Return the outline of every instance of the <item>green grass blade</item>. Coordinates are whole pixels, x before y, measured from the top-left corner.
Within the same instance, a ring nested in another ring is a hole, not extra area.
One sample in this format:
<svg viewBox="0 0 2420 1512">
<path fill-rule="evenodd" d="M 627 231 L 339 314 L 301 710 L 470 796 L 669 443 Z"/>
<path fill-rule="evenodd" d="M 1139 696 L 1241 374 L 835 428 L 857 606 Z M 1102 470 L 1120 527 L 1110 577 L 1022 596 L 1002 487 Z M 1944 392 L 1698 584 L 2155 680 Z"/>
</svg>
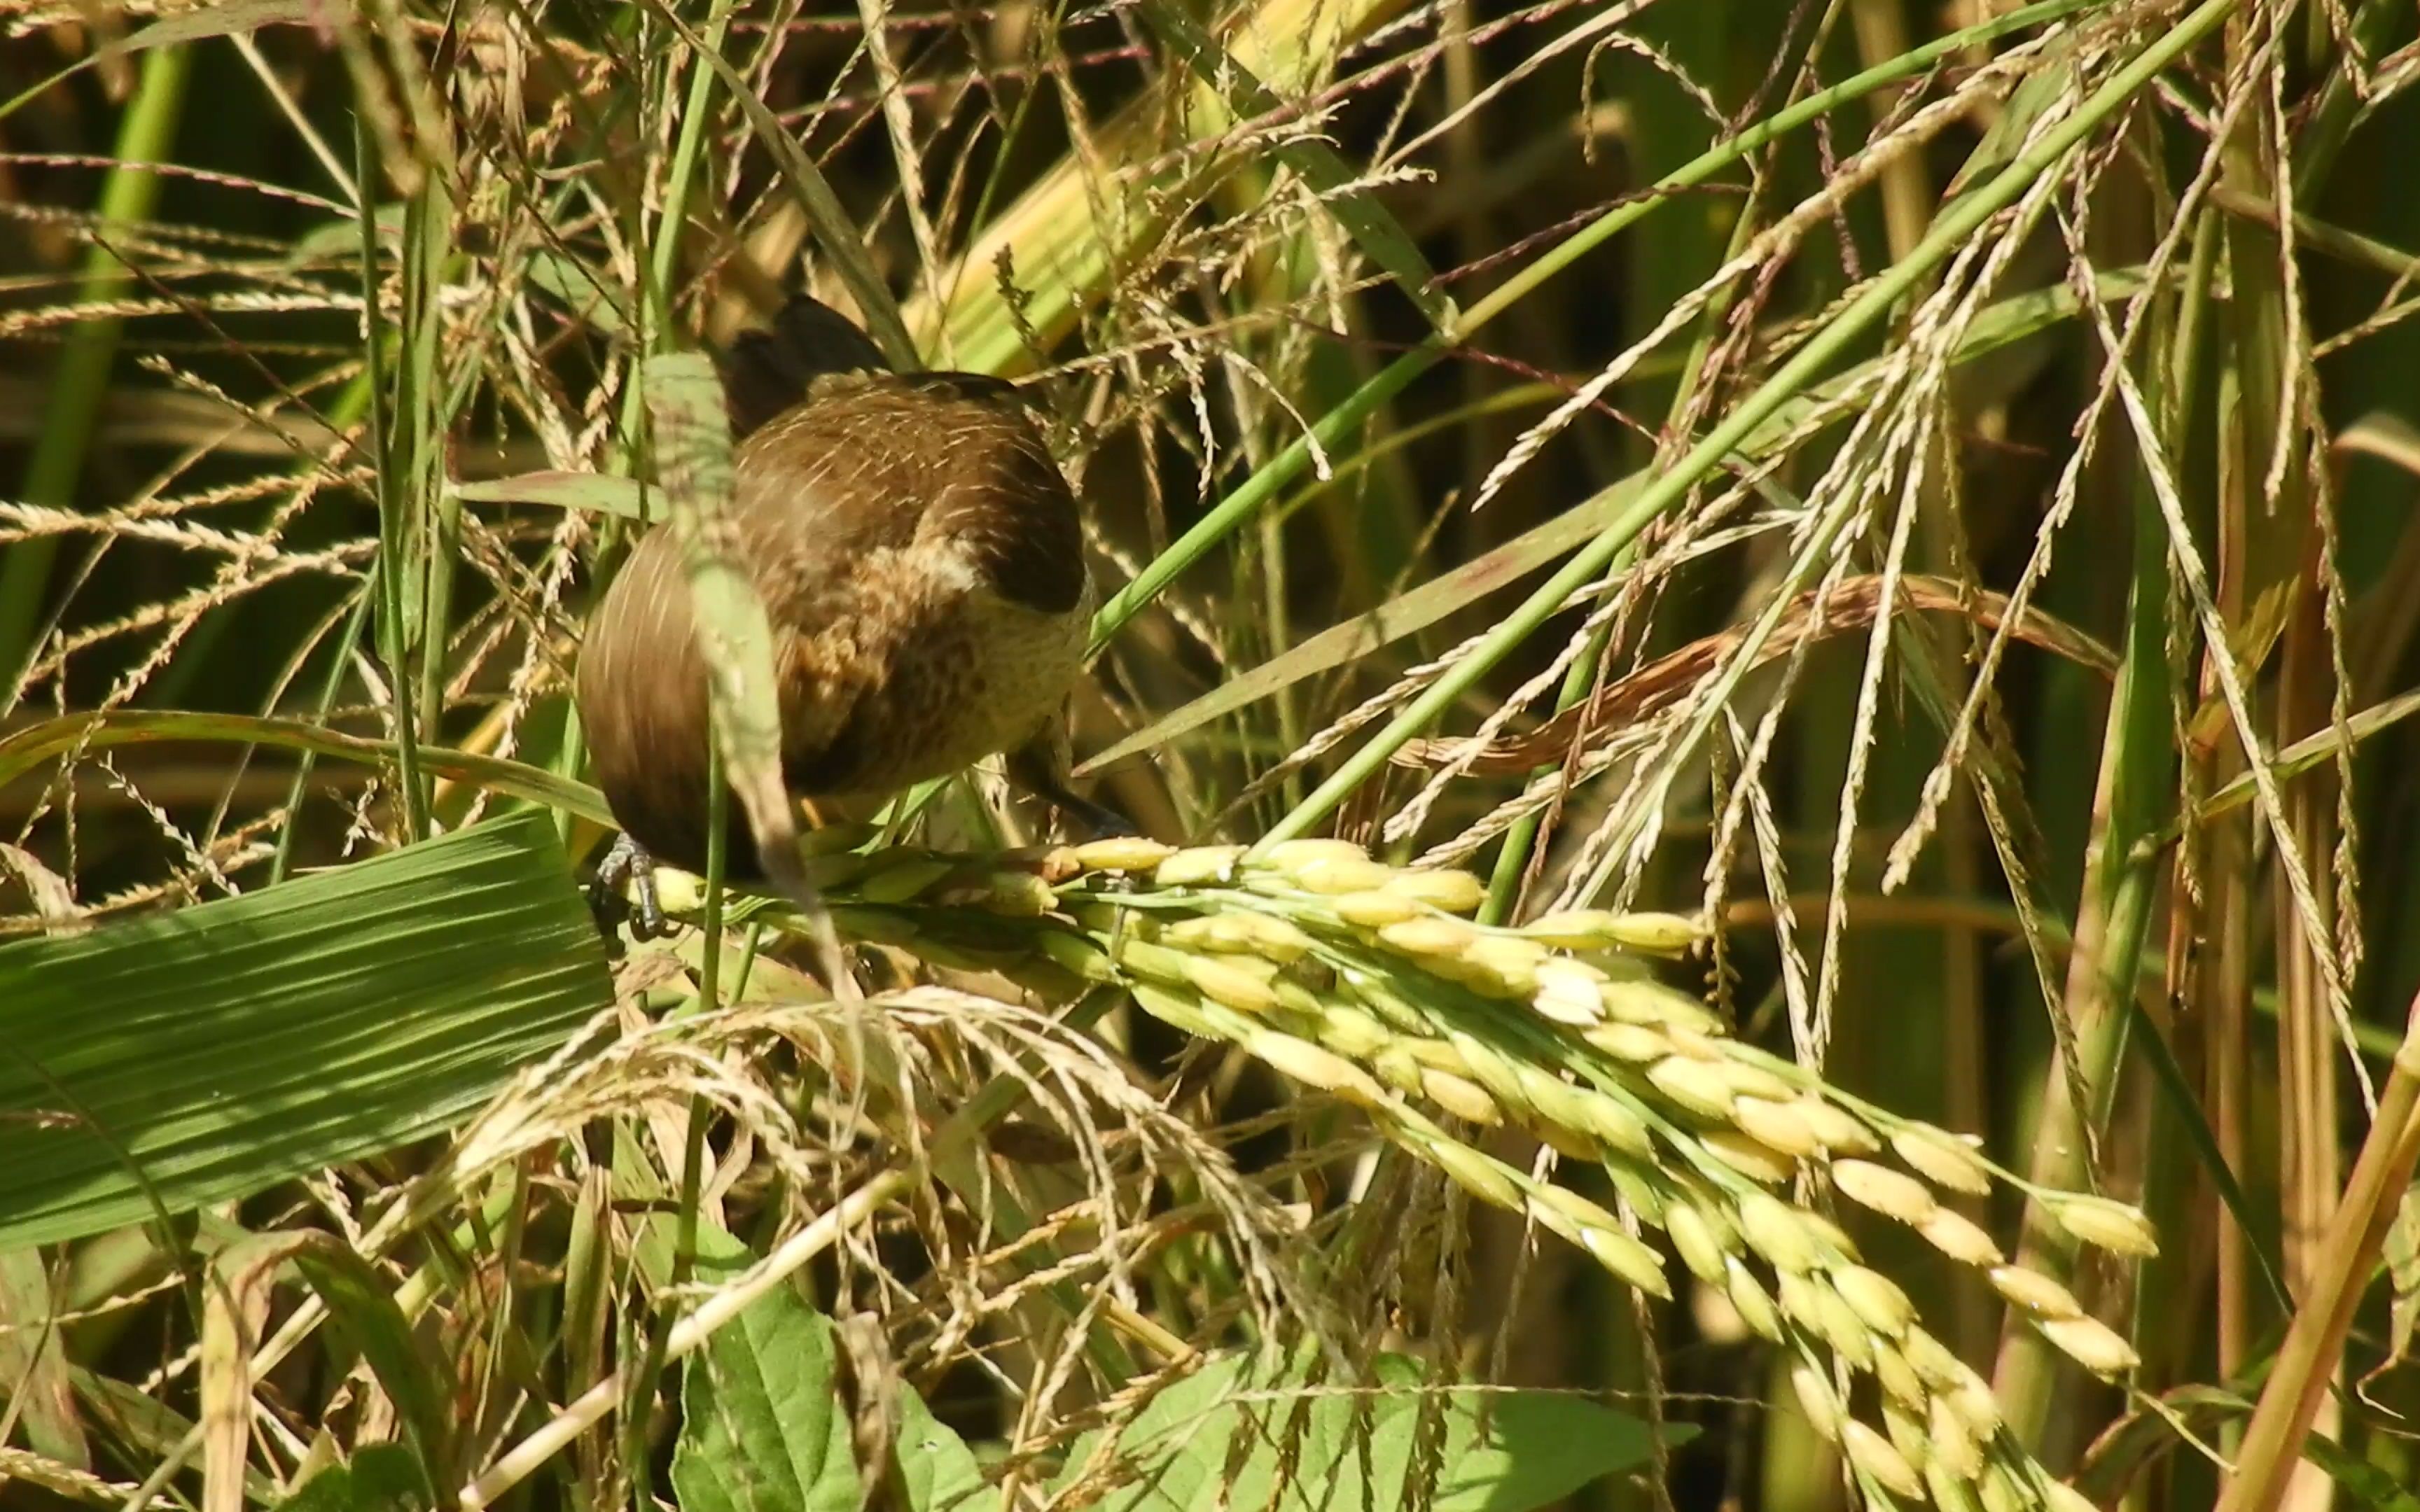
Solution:
<svg viewBox="0 0 2420 1512">
<path fill-rule="evenodd" d="M 531 810 L 376 858 L 254 893 L 70 936 L 20 941 L 0 949 L 0 1248 L 55 1242 L 169 1212 L 242 1197 L 296 1176 L 430 1134 L 477 1107 L 520 1066 L 551 1051 L 612 997 L 603 944 L 574 887 L 548 816 Z"/>
</svg>

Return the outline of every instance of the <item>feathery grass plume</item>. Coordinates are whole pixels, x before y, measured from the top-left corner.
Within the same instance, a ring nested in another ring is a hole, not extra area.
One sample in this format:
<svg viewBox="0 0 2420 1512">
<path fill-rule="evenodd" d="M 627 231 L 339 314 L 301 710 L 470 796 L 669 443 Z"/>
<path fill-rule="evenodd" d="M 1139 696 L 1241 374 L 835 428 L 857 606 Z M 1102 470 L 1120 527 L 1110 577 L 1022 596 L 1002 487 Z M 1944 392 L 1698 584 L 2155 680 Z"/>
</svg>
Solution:
<svg viewBox="0 0 2420 1512">
<path fill-rule="evenodd" d="M 1637 1221 L 1664 1231 L 1689 1275 L 1724 1292 L 1750 1331 L 1805 1356 L 1794 1380 L 1811 1415 L 1871 1483 L 1902 1497 L 1959 1495 L 1975 1505 L 2045 1478 L 2002 1427 L 1988 1386 L 1925 1329 L 1904 1288 L 1863 1262 L 1838 1224 L 1782 1195 L 1797 1176 L 1818 1174 L 1853 1201 L 1915 1229 L 1950 1258 L 1978 1268 L 2065 1353 L 2104 1376 L 2133 1368 L 2133 1351 L 2050 1276 L 2005 1261 L 1997 1242 L 1934 1193 L 1986 1194 L 1997 1174 L 1963 1139 L 1844 1094 L 1803 1068 L 1737 1041 L 1704 1005 L 1655 979 L 1653 959 L 1701 936 L 1685 920 L 1587 910 L 1502 928 L 1466 917 L 1481 893 L 1468 873 L 1395 869 L 1340 841 L 1290 841 L 1257 857 L 1235 846 L 1172 848 L 1125 840 L 982 857 L 881 852 L 850 865 L 824 858 L 834 918 L 876 939 L 943 958 L 1024 959 L 1072 980 L 1126 984 L 1140 1008 L 1187 1033 L 1233 1043 L 1288 1080 L 1361 1109 L 1377 1134 L 1483 1202 L 1519 1214 L 1574 1244 L 1626 1284 L 1661 1298 L 1671 1293 L 1663 1261 L 1619 1213 L 1477 1149 L 1452 1128 L 1519 1125 L 1568 1158 L 1600 1163 Z M 2082 1195 L 2046 1195 L 2070 1230 L 2121 1256 L 2147 1254 L 2155 1242 L 2135 1210 Z M 1880 1427 L 1854 1417 L 1815 1365 L 1823 1361 L 1880 1386 Z M 1906 1169 L 1868 1159 L 1887 1149 Z"/>
</svg>

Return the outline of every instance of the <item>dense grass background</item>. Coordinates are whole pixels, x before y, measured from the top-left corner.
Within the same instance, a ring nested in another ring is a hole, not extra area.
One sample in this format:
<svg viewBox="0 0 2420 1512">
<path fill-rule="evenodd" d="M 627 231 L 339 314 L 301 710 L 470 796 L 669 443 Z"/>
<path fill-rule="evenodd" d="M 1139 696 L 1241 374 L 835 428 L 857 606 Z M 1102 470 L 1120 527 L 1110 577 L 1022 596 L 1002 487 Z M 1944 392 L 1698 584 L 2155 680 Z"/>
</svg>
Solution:
<svg viewBox="0 0 2420 1512">
<path fill-rule="evenodd" d="M 2236 1456 L 2257 1486 L 2296 1384 L 2333 1381 L 2292 1504 L 2409 1504 L 2420 1242 L 2408 1031 L 2420 976 L 2420 389 L 2411 8 L 2380 1 L 1902 5 L 1896 0 L 929 6 L 233 3 L 14 6 L 0 26 L 0 928 L 26 937 L 0 983 L 75 982 L 123 1075 L 175 1083 L 177 1049 L 104 987 L 117 921 L 324 881 L 307 874 L 505 812 L 552 816 L 484 886 L 557 904 L 601 831 L 566 701 L 582 613 L 629 539 L 597 475 L 651 477 L 646 359 L 729 337 L 799 281 L 932 361 L 1031 379 L 1085 501 L 1104 609 L 1076 730 L 1107 797 L 1171 843 L 1336 835 L 1482 877 L 1490 923 L 1580 905 L 1704 911 L 1719 942 L 1671 974 L 1757 1043 L 1897 1114 L 1974 1133 L 2009 1172 L 2142 1202 L 2164 1236 L 2156 1260 L 2080 1259 L 2016 1184 L 1962 1208 L 2130 1338 L 2145 1361 L 2124 1390 L 2094 1383 L 1908 1231 L 1841 1203 L 1840 1222 L 1996 1393 L 2014 1441 L 2105 1504 L 2207 1507 Z M 661 1363 L 704 1215 L 762 1249 L 831 1216 L 815 1301 L 883 1319 L 852 1369 L 902 1372 L 969 1441 L 1046 1459 L 1190 1354 L 1321 1310 L 1328 1335 L 1702 1428 L 1653 1470 L 1577 1491 L 1575 1504 L 1820 1508 L 1854 1494 L 1765 1346 L 1675 1266 L 1676 1302 L 1655 1304 L 1515 1215 L 1464 1205 L 1333 1102 L 1112 1003 L 1086 1029 L 1040 1030 L 979 949 L 892 939 L 871 951 L 876 989 L 931 976 L 994 1007 L 901 1007 L 896 1044 L 752 1020 L 503 1085 L 609 1001 L 579 939 L 479 903 L 436 861 L 396 884 L 418 916 L 258 913 L 267 954 L 159 980 L 200 1022 L 444 946 L 471 964 L 565 952 L 511 1036 L 365 1039 L 332 1056 L 402 1110 L 133 1227 L 39 1230 L 0 1211 L 1 1442 L 54 1467 L 0 1494 L 120 1502 L 139 1483 L 228 1512 L 411 1416 L 314 1335 L 200 1453 L 238 1323 L 291 1322 L 304 1282 L 230 1302 L 203 1260 L 267 1234 L 334 1233 L 459 1374 L 432 1407 L 473 1476 L 625 1360 Z M 1001 1176 L 1068 1269 L 1055 1292 L 985 1246 L 1033 1242 L 948 1179 L 891 1159 L 1021 1056 L 1063 1080 L 1023 1128 L 1094 1154 Z M 644 1389 L 503 1495 L 598 1507 L 665 1488 L 675 1420 Z M 684 960 L 624 959 L 623 1027 L 727 996 L 736 969 L 690 936 Z M 922 840 L 958 852 L 1030 839 L 1036 818 L 973 779 L 923 798 Z M 1403 1228 L 1350 1281 L 1294 1268 L 1329 1223 Z M 274 1118 L 180 1145 L 242 1167 Z M 315 1075 L 308 1019 L 253 1028 Z M 1498 1130 L 1472 1142 L 1526 1169 L 1537 1141 Z M 485 1134 L 439 1132 L 493 1096 Z"/>
</svg>

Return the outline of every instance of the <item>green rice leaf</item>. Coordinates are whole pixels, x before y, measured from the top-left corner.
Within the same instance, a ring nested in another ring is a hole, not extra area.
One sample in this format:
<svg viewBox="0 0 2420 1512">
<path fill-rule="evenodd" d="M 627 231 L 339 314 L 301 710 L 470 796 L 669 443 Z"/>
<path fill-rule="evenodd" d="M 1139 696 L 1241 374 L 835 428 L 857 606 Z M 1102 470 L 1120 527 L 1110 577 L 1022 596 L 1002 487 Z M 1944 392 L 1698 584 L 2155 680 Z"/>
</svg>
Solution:
<svg viewBox="0 0 2420 1512">
<path fill-rule="evenodd" d="M 551 814 L 533 809 L 422 844 L 242 896 L 70 935 L 0 945 L 0 1249 L 63 1240 L 247 1196 L 300 1175 L 428 1135 L 472 1112 L 523 1065 L 552 1051 L 612 997 L 603 942 L 572 884 Z"/>
</svg>

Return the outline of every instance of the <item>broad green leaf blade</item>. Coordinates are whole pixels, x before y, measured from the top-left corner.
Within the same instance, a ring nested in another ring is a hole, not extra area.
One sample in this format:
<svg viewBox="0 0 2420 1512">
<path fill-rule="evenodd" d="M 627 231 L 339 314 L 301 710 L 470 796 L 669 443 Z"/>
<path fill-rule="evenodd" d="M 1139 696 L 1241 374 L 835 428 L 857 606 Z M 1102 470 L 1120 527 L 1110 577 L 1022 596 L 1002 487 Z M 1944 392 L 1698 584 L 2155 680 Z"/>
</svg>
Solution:
<svg viewBox="0 0 2420 1512">
<path fill-rule="evenodd" d="M 329 1233 L 306 1232 L 271 1236 L 268 1243 L 291 1260 L 328 1308 L 333 1321 L 365 1361 L 411 1432 L 431 1486 L 448 1485 L 454 1472 L 449 1394 L 443 1374 L 428 1357 L 390 1288 L 360 1255 Z"/>
<path fill-rule="evenodd" d="M 603 941 L 573 885 L 550 815 L 534 809 L 425 843 L 237 898 L 60 937 L 0 945 L 0 1249 L 68 1239 L 203 1205 L 240 1198 L 296 1176 L 430 1134 L 479 1106 L 520 1066 L 551 1052 L 613 996 Z"/>
<path fill-rule="evenodd" d="M 277 1512 L 419 1512 L 430 1505 L 411 1451 L 396 1443 L 375 1443 L 357 1450 L 347 1464 L 329 1467 L 316 1474 L 278 1505 Z"/>
<path fill-rule="evenodd" d="M 1214 1361 L 1159 1395 L 1116 1434 L 1114 1489 L 1093 1505 L 1120 1512 L 1203 1512 L 1231 1505 L 1295 1509 L 1409 1505 L 1419 1500 L 1410 1483 L 1423 1394 L 1442 1396 L 1447 1425 L 1435 1482 L 1424 1503 L 1440 1512 L 1518 1512 L 1553 1502 L 1593 1481 L 1647 1461 L 1653 1437 L 1645 1423 L 1565 1394 L 1445 1387 L 1425 1381 L 1420 1365 L 1398 1355 L 1378 1357 L 1374 1390 L 1308 1385 L 1307 1350 L 1291 1362 L 1233 1355 Z M 1094 1432 L 1076 1441 L 1054 1490 L 1083 1477 L 1103 1435 Z M 1667 1442 L 1681 1443 L 1695 1429 L 1672 1427 Z"/>
<path fill-rule="evenodd" d="M 859 1512 L 861 1487 L 847 1416 L 838 1396 L 837 1349 L 830 1321 L 791 1291 L 778 1289 L 755 1303 L 708 1339 L 684 1365 L 682 1432 L 675 1452 L 671 1476 L 682 1512 Z M 910 1384 L 899 1381 L 900 1417 L 894 1449 L 908 1512 L 996 1512 L 1001 1501 L 963 1441 L 933 1415 Z M 701 1273 L 743 1270 L 759 1257 L 729 1233 L 702 1223 L 697 1230 Z"/>
<path fill-rule="evenodd" d="M 711 720 L 728 784 L 744 807 L 767 874 L 788 883 L 798 872 L 796 814 L 784 788 L 772 626 L 754 586 L 735 521 L 731 438 L 723 391 L 710 361 L 699 353 L 676 353 L 655 358 L 647 368 L 645 395 L 669 501 L 670 526 L 679 546 L 700 652 L 708 668 Z"/>
<path fill-rule="evenodd" d="M 861 1481 L 854 1458 L 850 1426 L 837 1397 L 836 1351 L 829 1322 L 792 1293 L 776 1289 L 710 1336 L 683 1365 L 683 1427 L 670 1473 L 681 1512 L 859 1512 Z M 699 1244 L 718 1252 L 739 1250 L 735 1241 L 700 1227 Z M 717 1255 L 725 1263 L 745 1264 L 747 1255 Z"/>
</svg>

